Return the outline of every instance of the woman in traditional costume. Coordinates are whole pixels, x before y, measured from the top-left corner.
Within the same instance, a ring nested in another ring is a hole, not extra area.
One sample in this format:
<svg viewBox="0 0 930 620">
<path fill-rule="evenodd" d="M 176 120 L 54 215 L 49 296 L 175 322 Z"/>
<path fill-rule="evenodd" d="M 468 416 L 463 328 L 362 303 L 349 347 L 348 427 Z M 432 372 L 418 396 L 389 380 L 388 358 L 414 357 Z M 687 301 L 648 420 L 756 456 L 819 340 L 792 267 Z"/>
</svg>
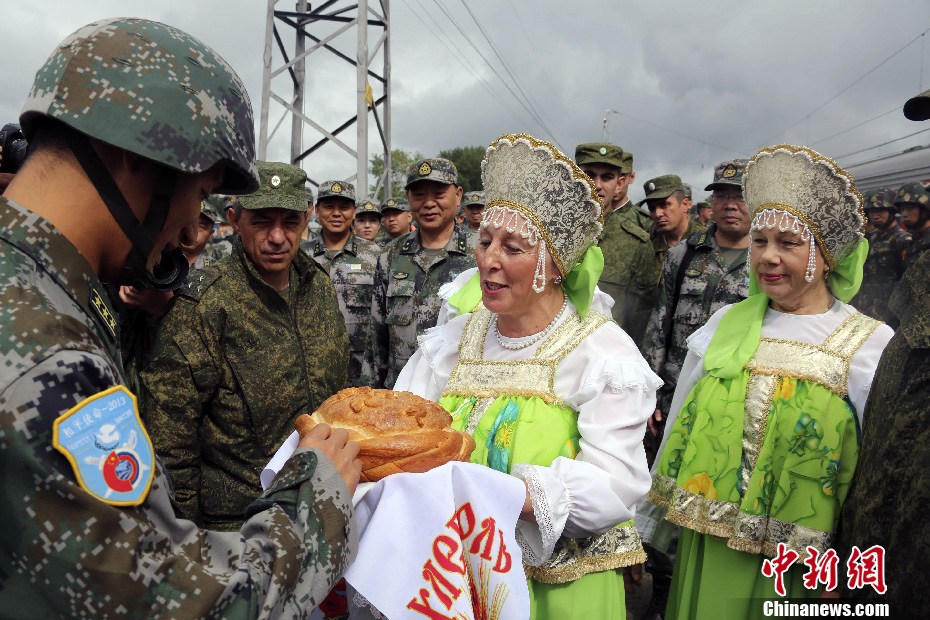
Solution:
<svg viewBox="0 0 930 620">
<path fill-rule="evenodd" d="M 688 341 L 689 351 L 674 395 L 668 428 L 648 496 L 654 507 L 636 516 L 644 540 L 662 546 L 662 536 L 655 533 L 658 515 L 682 527 L 666 618 L 752 617 L 762 615 L 762 598 L 776 598 L 777 564 L 764 564 L 771 556 L 798 557 L 784 576 L 784 596 L 795 598 L 821 596 L 825 584 L 810 590 L 803 583 L 808 556 L 826 563 L 843 503 L 856 468 L 860 438 L 861 418 L 881 352 L 893 334 L 889 327 L 862 314 L 846 303 L 858 290 L 868 246 L 862 235 L 865 221 L 861 198 L 850 175 L 829 159 L 807 148 L 783 145 L 761 149 L 748 163 L 742 185 L 752 219 L 750 254 L 750 298 L 717 311 Z M 846 558 L 838 558 L 837 579 L 844 579 Z"/>
<path fill-rule="evenodd" d="M 528 578 L 533 618 L 625 618 L 622 568 L 646 559 L 633 523 L 632 505 L 650 488 L 642 442 L 646 420 L 653 410 L 658 380 L 627 335 L 611 319 L 602 293 L 592 307 L 603 258 L 595 242 L 602 229 L 603 212 L 593 185 L 575 163 L 549 144 L 523 134 L 503 136 L 490 145 L 481 167 L 487 203 L 476 250 L 477 274 L 460 276 L 448 301 L 453 318 L 424 334 L 394 387 L 438 401 L 453 416 L 453 427 L 471 433 L 477 446 L 470 460 L 516 476 L 525 481 L 526 497 L 517 533 Z"/>
</svg>

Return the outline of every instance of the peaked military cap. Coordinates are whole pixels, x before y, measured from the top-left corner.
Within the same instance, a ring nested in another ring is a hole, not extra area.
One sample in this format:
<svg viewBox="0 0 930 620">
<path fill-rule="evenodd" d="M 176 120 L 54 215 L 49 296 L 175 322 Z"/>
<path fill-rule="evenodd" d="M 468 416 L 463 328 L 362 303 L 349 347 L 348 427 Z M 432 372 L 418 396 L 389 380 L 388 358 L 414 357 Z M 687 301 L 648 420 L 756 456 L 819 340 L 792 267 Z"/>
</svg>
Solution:
<svg viewBox="0 0 930 620">
<path fill-rule="evenodd" d="M 463 207 L 478 205 L 484 206 L 486 204 L 483 191 L 471 191 L 473 192 L 468 192 L 463 195 L 462 204 Z"/>
<path fill-rule="evenodd" d="M 336 180 L 329 180 L 321 184 L 318 193 L 318 202 L 324 198 L 331 197 L 344 198 L 356 203 L 356 197 L 354 185 L 346 181 Z"/>
<path fill-rule="evenodd" d="M 390 210 L 396 210 L 404 212 L 409 212 L 410 210 L 409 204 L 406 199 L 400 198 L 389 198 L 382 204 L 382 214 Z"/>
<path fill-rule="evenodd" d="M 619 146 L 607 143 L 585 143 L 577 146 L 575 152 L 575 160 L 577 165 L 582 166 L 588 164 L 602 164 L 612 166 L 617 168 L 623 173 L 629 173 L 632 168 L 632 155 L 630 155 L 626 170 L 624 170 L 624 159 L 625 153 L 623 149 Z"/>
<path fill-rule="evenodd" d="M 446 184 L 458 185 L 458 178 L 457 169 L 454 163 L 450 160 L 439 158 L 429 158 L 414 163 L 407 167 L 406 172 L 406 181 L 405 190 L 418 181 L 430 180 Z"/>
<path fill-rule="evenodd" d="M 742 189 L 742 180 L 748 159 L 735 159 L 722 162 L 715 166 L 713 179 L 712 183 L 705 187 L 706 192 L 731 187 Z"/>
<path fill-rule="evenodd" d="M 644 183 L 643 187 L 646 197 L 638 204 L 644 204 L 647 200 L 662 199 L 666 198 L 677 191 L 685 191 L 685 186 L 679 176 L 675 175 L 664 175 L 651 179 Z"/>
<path fill-rule="evenodd" d="M 370 199 L 365 199 L 367 200 L 356 202 L 356 214 L 371 213 L 381 216 L 381 207 L 377 201 Z"/>
<path fill-rule="evenodd" d="M 305 187 L 307 176 L 303 170 L 293 165 L 281 162 L 271 162 L 257 161 L 260 180 L 260 187 L 255 194 L 239 196 L 239 200 L 243 208 L 251 210 L 270 208 L 280 208 L 302 212 L 306 212 L 308 208 Z"/>
</svg>

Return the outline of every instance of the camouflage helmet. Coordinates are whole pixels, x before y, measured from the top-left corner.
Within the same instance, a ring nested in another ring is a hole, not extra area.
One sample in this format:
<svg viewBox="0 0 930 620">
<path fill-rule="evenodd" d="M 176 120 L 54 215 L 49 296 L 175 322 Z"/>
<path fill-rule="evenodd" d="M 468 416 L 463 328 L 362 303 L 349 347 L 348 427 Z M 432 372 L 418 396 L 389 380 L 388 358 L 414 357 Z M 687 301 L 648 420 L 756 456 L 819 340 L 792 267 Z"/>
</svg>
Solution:
<svg viewBox="0 0 930 620">
<path fill-rule="evenodd" d="M 60 43 L 38 72 L 19 118 L 25 134 L 30 139 L 37 121 L 44 117 L 52 118 L 88 136 L 185 173 L 202 173 L 218 163 L 226 163 L 225 176 L 217 192 L 240 194 L 254 192 L 260 183 L 255 165 L 254 119 L 246 89 L 236 73 L 215 51 L 187 33 L 162 23 L 136 18 L 111 18 L 83 26 Z"/>
<path fill-rule="evenodd" d="M 201 201 L 201 213 L 210 218 L 214 223 L 221 224 L 227 224 L 228 220 L 225 214 L 227 197 L 220 194 L 213 194 Z"/>
<path fill-rule="evenodd" d="M 894 204 L 899 207 L 904 204 L 911 204 L 921 206 L 926 210 L 930 210 L 930 191 L 927 190 L 930 188 L 930 181 L 915 181 L 901 186 L 898 190 Z"/>
<path fill-rule="evenodd" d="M 895 204 L 897 194 L 892 188 L 879 188 L 866 191 L 863 194 L 863 209 L 867 212 L 871 209 L 885 209 L 897 211 L 897 207 Z"/>
</svg>

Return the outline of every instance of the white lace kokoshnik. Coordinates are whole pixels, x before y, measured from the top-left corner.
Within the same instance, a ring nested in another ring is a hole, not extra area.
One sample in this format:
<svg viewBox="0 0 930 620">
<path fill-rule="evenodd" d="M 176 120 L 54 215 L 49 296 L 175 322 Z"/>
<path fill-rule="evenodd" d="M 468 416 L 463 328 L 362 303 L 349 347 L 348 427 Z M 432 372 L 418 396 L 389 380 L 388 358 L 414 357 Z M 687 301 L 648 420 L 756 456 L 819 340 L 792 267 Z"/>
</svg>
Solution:
<svg viewBox="0 0 930 620">
<path fill-rule="evenodd" d="M 548 559 L 560 536 L 585 537 L 600 533 L 633 517 L 632 505 L 648 491 L 650 481 L 642 445 L 645 422 L 655 407 L 655 391 L 662 382 L 650 369 L 629 337 L 615 324 L 608 322 L 563 359 L 556 370 L 555 391 L 567 406 L 578 412 L 580 451 L 575 459 L 558 457 L 550 466 L 514 464 L 510 474 L 520 477 L 527 485 L 536 518 L 536 523 L 518 522 L 517 538 L 528 564 L 538 566 Z M 456 317 L 428 331 L 419 338 L 419 348 L 400 374 L 394 389 L 409 391 L 438 402 L 458 359 L 458 346 L 470 315 Z M 502 348 L 488 329 L 484 350 L 485 360 L 506 361 L 525 359 L 534 354 L 540 343 L 518 350 Z M 576 311 L 569 303 L 568 316 Z"/>
</svg>

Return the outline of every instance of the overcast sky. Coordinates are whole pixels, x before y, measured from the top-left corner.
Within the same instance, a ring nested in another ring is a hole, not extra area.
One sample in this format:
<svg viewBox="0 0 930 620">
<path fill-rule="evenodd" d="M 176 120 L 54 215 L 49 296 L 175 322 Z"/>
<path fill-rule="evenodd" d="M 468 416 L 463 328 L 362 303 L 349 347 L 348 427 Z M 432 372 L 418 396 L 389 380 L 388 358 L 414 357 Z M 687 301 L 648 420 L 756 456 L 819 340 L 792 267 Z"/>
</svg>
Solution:
<svg viewBox="0 0 930 620">
<path fill-rule="evenodd" d="M 603 141 L 606 109 L 610 140 L 635 154 L 636 198 L 649 177 L 676 172 L 702 196 L 716 162 L 753 153 L 762 146 L 782 142 L 808 145 L 848 165 L 930 142 L 930 126 L 905 120 L 900 109 L 906 99 L 930 87 L 930 32 L 930 3 L 926 0 L 787 0 L 740 3 L 729 1 L 643 1 L 466 0 L 429 0 L 392 0 L 393 147 L 433 155 L 443 148 L 487 144 L 501 133 L 525 131 L 556 143 L 571 156 L 577 142 Z M 193 34 L 217 50 L 233 65 L 248 87 L 258 124 L 261 107 L 262 61 L 267 5 L 263 0 L 45 0 L 41 3 L 6 2 L 4 35 L 0 48 L 0 122 L 16 120 L 36 70 L 60 40 L 83 24 L 101 17 L 132 15 L 164 21 Z M 330 130 L 354 115 L 355 68 L 331 55 L 317 52 L 308 61 L 306 114 Z M 355 162 L 337 147 L 327 145 L 303 164 L 315 180 L 354 175 Z M 270 144 L 268 159 L 288 159 L 290 126 L 283 126 Z M 354 29 L 334 40 L 333 45 L 354 59 L 356 44 Z M 309 32 L 323 38 L 341 24 L 317 26 Z M 291 54 L 294 30 L 281 26 L 281 34 Z M 274 81 L 274 91 L 287 96 L 286 75 Z M 304 148 L 321 137 L 307 127 Z M 275 8 L 291 11 L 296 3 L 280 0 Z M 282 109 L 274 103 L 270 115 L 274 125 Z M 355 129 L 342 134 L 355 147 Z M 371 150 L 379 148 L 373 121 Z M 376 41 L 378 28 L 369 28 L 369 41 Z M 381 74 L 381 55 L 372 68 Z M 350 4 L 337 0 L 334 9 Z"/>
</svg>

